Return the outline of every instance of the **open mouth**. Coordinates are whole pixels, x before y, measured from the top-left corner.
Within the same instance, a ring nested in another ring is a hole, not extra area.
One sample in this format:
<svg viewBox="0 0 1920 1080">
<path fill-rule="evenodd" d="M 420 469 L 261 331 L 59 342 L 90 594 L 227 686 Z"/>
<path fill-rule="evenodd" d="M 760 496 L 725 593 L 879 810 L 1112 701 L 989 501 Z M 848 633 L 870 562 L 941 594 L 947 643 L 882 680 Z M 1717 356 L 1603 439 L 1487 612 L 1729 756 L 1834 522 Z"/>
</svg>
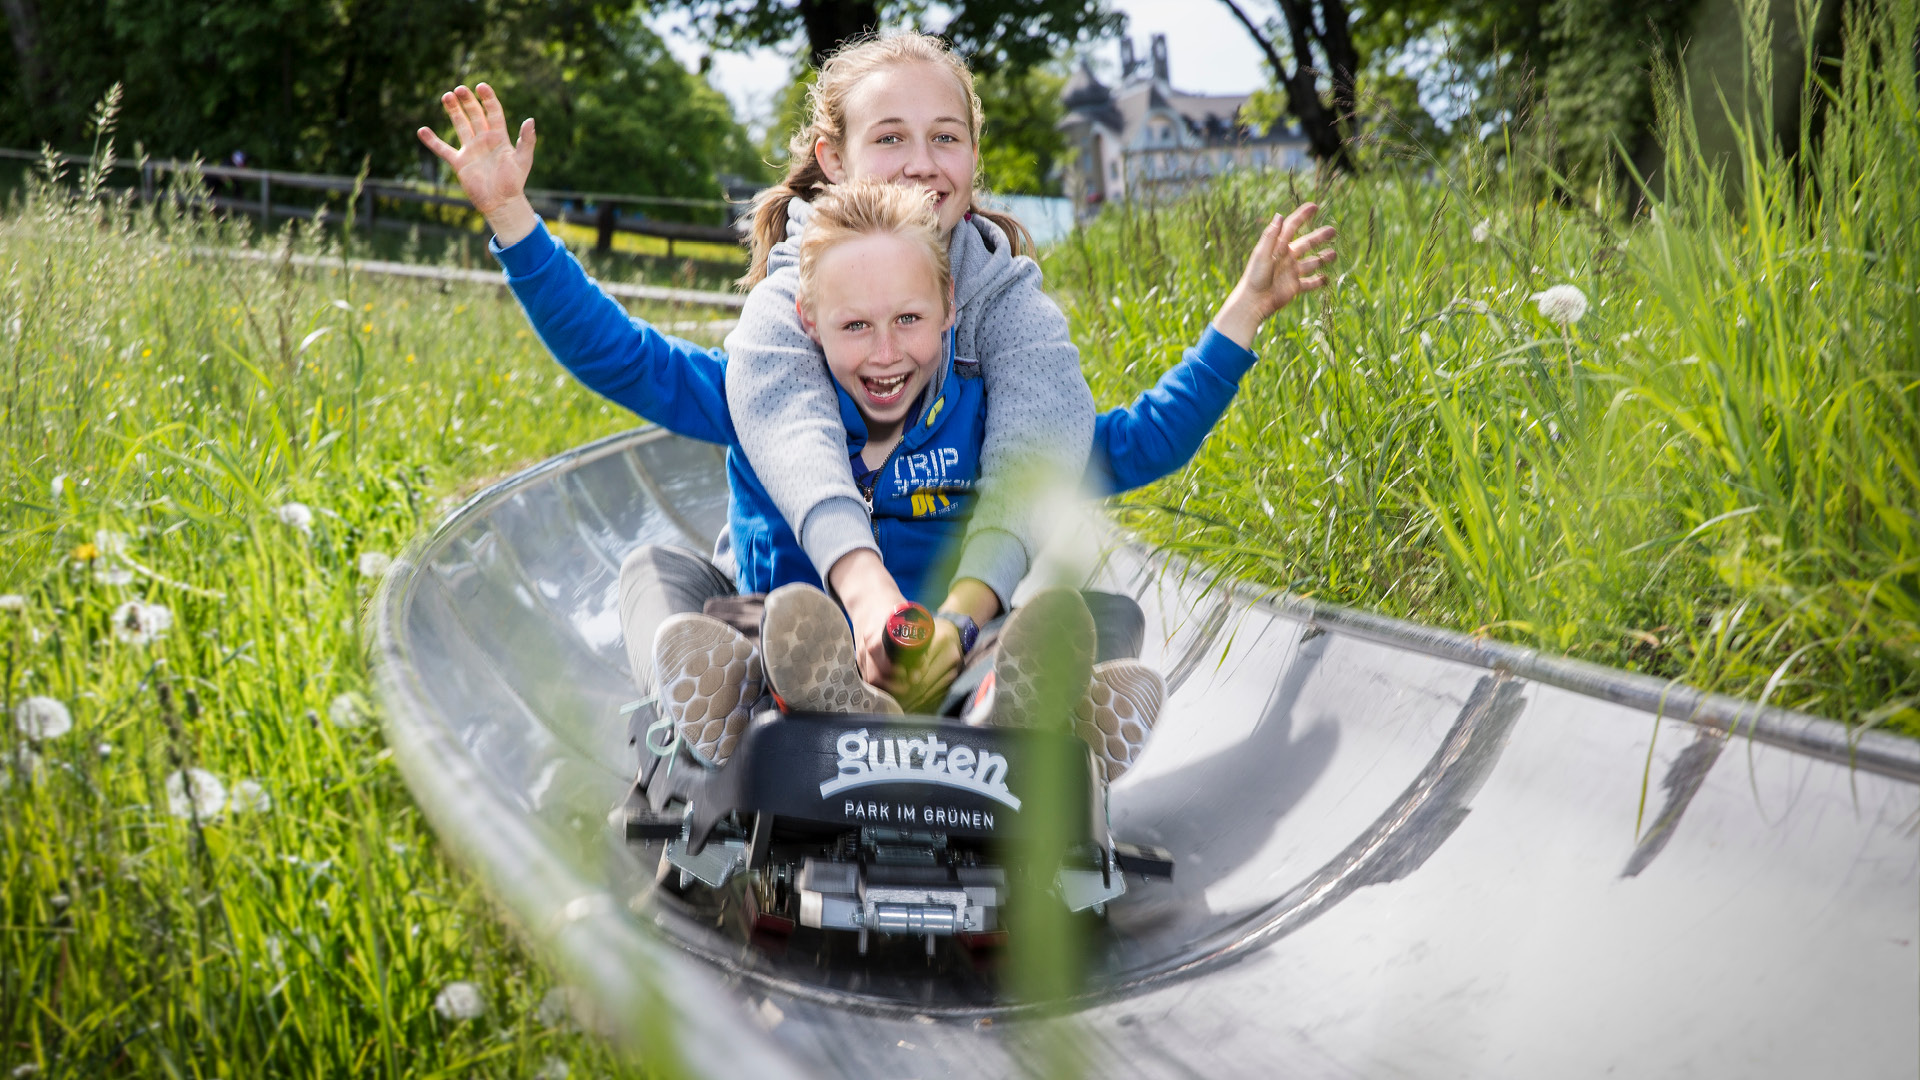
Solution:
<svg viewBox="0 0 1920 1080">
<path fill-rule="evenodd" d="M 895 376 L 883 378 L 862 377 L 861 381 L 871 404 L 880 407 L 890 406 L 901 400 L 904 396 L 911 373 L 902 373 Z"/>
</svg>

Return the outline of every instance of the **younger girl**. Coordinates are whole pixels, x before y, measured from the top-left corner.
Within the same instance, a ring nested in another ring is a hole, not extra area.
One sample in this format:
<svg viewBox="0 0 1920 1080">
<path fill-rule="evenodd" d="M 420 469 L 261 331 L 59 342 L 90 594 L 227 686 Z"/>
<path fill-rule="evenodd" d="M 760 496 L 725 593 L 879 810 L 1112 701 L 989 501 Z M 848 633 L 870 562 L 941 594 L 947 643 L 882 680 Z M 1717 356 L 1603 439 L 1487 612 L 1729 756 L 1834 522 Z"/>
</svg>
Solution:
<svg viewBox="0 0 1920 1080">
<path fill-rule="evenodd" d="M 876 551 L 866 499 L 841 464 L 843 433 L 834 390 L 796 308 L 799 290 L 795 244 L 807 225 L 811 200 L 850 180 L 875 179 L 924 191 L 932 198 L 953 274 L 957 356 L 983 373 L 987 400 L 979 495 L 942 610 L 963 623 L 983 624 L 1005 608 L 1038 546 L 1029 501 L 1035 468 L 1077 478 L 1086 464 L 1095 411 L 1064 316 L 1041 290 L 1039 268 L 1023 254 L 1031 240 L 1014 218 L 983 209 L 975 189 L 983 114 L 968 67 L 936 38 L 918 33 L 900 33 L 853 43 L 826 60 L 810 93 L 810 119 L 791 137 L 789 173 L 755 202 L 747 305 L 726 346 L 730 361 L 727 395 L 747 457 L 818 572 L 845 605 L 860 646 L 860 669 L 869 681 L 899 692 L 906 688 L 882 649 L 884 622 L 904 597 Z"/>
</svg>

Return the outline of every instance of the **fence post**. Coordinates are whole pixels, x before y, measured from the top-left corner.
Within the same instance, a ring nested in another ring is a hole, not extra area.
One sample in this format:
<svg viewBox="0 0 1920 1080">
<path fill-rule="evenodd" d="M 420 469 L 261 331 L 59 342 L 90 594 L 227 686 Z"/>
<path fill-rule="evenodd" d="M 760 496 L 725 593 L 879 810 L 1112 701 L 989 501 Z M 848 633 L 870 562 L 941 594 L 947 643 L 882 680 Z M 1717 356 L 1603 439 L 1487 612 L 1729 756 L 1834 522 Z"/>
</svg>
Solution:
<svg viewBox="0 0 1920 1080">
<path fill-rule="evenodd" d="M 612 252 L 613 238 L 615 227 L 615 208 L 613 203 L 603 200 L 596 215 L 597 236 L 595 249 L 596 253 L 604 255 Z"/>
<path fill-rule="evenodd" d="M 154 191 L 153 176 L 153 167 L 151 161 L 143 161 L 141 165 L 142 178 L 141 182 L 142 202 L 152 203 Z"/>
<path fill-rule="evenodd" d="M 260 214 L 263 231 L 272 232 L 271 217 L 271 209 L 270 174 L 263 171 L 261 178 Z"/>
</svg>

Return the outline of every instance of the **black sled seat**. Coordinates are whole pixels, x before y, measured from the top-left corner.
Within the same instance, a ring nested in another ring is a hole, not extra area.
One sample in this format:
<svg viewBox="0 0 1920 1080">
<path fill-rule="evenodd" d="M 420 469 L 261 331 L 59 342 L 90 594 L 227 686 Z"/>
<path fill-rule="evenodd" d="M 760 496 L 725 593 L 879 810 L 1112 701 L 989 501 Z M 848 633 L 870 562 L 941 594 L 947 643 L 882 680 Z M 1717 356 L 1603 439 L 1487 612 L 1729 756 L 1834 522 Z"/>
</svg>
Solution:
<svg viewBox="0 0 1920 1080">
<path fill-rule="evenodd" d="M 1010 874 L 1024 873 L 1022 844 L 1046 828 L 1067 857 L 1053 872 L 1052 889 L 1069 911 L 1098 910 L 1125 893 L 1125 872 L 1170 878 L 1172 857 L 1159 849 L 1115 843 L 1108 831 L 1105 799 L 1086 744 L 1071 734 L 973 727 L 945 717 L 862 714 L 785 714 L 769 709 L 755 717 L 727 762 L 718 769 L 703 765 L 680 744 L 641 750 L 647 761 L 627 800 L 623 825 L 629 842 L 666 841 L 664 860 L 679 871 L 683 884 L 722 888 L 738 872 L 752 875 L 758 925 L 792 925 L 872 933 L 942 936 L 998 932 Z"/>
</svg>

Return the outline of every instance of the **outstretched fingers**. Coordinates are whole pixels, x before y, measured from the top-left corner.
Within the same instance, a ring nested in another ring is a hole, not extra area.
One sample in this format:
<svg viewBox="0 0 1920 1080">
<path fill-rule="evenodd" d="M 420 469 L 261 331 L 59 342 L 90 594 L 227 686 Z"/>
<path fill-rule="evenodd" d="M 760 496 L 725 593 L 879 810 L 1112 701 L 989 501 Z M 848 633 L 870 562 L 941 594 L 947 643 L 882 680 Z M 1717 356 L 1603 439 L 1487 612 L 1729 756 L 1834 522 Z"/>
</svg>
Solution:
<svg viewBox="0 0 1920 1080">
<path fill-rule="evenodd" d="M 439 158 L 450 166 L 455 166 L 459 152 L 449 145 L 428 127 L 422 126 L 417 131 L 417 135 L 422 143 Z"/>
<path fill-rule="evenodd" d="M 469 117 L 460 103 L 458 94 L 466 88 L 459 87 L 442 95 L 441 102 L 446 113 L 454 127 L 455 134 L 462 147 L 470 144 L 474 137 L 474 129 Z"/>
<path fill-rule="evenodd" d="M 1288 245 L 1292 245 L 1299 230 L 1307 226 L 1318 211 L 1317 204 L 1309 202 L 1302 204 L 1285 217 L 1280 234 L 1280 240 Z"/>
<path fill-rule="evenodd" d="M 524 155 L 528 155 L 532 153 L 537 139 L 536 134 L 534 119 L 530 117 L 523 121 L 516 144 L 517 151 Z"/>
<path fill-rule="evenodd" d="M 486 82 L 480 82 L 475 87 L 478 102 L 489 128 L 497 130 L 504 134 L 508 127 L 501 104 L 495 91 Z"/>
</svg>

